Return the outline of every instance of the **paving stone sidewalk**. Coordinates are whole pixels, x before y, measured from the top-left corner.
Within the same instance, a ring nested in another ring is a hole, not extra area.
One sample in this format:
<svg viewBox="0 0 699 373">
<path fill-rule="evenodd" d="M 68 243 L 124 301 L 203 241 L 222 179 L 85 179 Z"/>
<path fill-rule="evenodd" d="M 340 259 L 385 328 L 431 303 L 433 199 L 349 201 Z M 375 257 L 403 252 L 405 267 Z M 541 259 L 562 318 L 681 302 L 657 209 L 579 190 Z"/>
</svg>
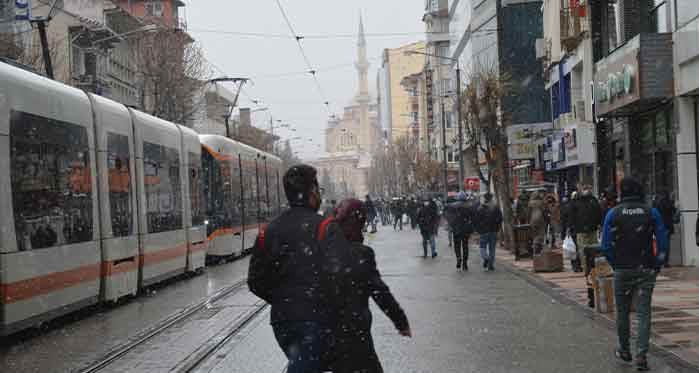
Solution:
<svg viewBox="0 0 699 373">
<path fill-rule="evenodd" d="M 694 366 L 699 367 L 699 267 L 671 267 L 663 270 L 658 277 L 652 301 L 652 321 L 653 343 Z M 583 307 L 587 307 L 587 291 L 583 274 L 573 272 L 568 261 L 563 272 L 553 273 L 536 273 L 533 269 L 533 263 L 531 259 L 514 260 L 514 256 L 508 251 L 498 248 L 497 257 L 498 262 L 505 264 L 515 271 L 548 286 L 555 291 Z M 615 322 L 615 313 L 600 314 L 594 313 L 610 322 Z M 632 324 L 636 326 L 635 316 L 632 314 Z"/>
</svg>

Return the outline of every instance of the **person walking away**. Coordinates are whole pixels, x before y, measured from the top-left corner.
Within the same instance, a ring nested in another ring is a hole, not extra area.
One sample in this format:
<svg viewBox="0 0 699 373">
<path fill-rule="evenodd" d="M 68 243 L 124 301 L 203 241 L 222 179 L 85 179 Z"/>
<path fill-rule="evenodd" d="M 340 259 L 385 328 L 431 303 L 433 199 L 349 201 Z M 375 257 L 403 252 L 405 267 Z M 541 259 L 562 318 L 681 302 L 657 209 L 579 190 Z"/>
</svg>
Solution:
<svg viewBox="0 0 699 373">
<path fill-rule="evenodd" d="M 493 195 L 487 192 L 484 196 L 484 203 L 479 207 L 476 218 L 478 222 L 476 225 L 480 238 L 480 250 L 483 261 L 483 268 L 490 271 L 494 271 L 496 245 L 497 239 L 497 232 L 500 230 L 502 222 L 502 213 L 500 209 L 493 200 Z"/>
<path fill-rule="evenodd" d="M 367 212 L 367 217 L 369 220 L 367 225 L 371 225 L 372 229 L 370 233 L 375 233 L 377 232 L 376 225 L 377 211 L 375 206 L 369 195 L 367 195 L 366 194 L 365 205 Z"/>
<path fill-rule="evenodd" d="M 530 195 L 527 191 L 523 191 L 518 197 L 516 201 L 516 205 L 514 210 L 517 219 L 517 223 L 521 225 L 528 224 L 529 222 L 529 207 Z"/>
<path fill-rule="evenodd" d="M 456 265 L 457 269 L 468 270 L 468 262 L 469 252 L 468 245 L 470 236 L 473 232 L 473 212 L 467 202 L 466 196 L 464 192 L 460 192 L 457 197 L 457 201 L 447 205 L 445 212 L 445 216 L 447 216 L 447 222 L 453 235 L 454 250 L 457 261 Z"/>
<path fill-rule="evenodd" d="M 420 207 L 416 199 L 413 197 L 414 198 L 410 198 L 407 202 L 407 206 L 406 213 L 408 214 L 410 221 L 410 225 L 412 230 L 416 230 L 416 229 L 418 225 L 418 220 L 417 216 L 418 210 Z"/>
<path fill-rule="evenodd" d="M 397 226 L 399 227 L 402 232 L 403 225 L 402 221 L 403 213 L 403 204 L 401 200 L 396 198 L 393 202 L 392 207 L 392 212 L 394 219 L 394 224 L 393 222 L 394 230 L 395 231 Z"/>
<path fill-rule="evenodd" d="M 668 236 L 661 214 L 657 209 L 648 207 L 642 200 L 642 186 L 633 178 L 625 178 L 620 183 L 622 202 L 609 212 L 604 221 L 601 249 L 614 270 L 614 290 L 616 303 L 618 344 L 615 355 L 625 362 L 632 362 L 630 350 L 630 311 L 633 295 L 637 295 L 636 312 L 638 323 L 636 366 L 639 371 L 649 371 L 647 359 L 651 324 L 651 301 L 657 275 L 665 262 L 668 250 Z M 653 247 L 654 237 L 656 242 L 656 251 Z"/>
<path fill-rule="evenodd" d="M 545 206 L 542 191 L 535 191 L 532 195 L 529 201 L 529 219 L 533 241 L 533 251 L 534 255 L 540 254 L 543 250 L 546 232 L 546 219 Z"/>
<path fill-rule="evenodd" d="M 590 278 L 591 264 L 587 262 L 592 259 L 586 256 L 584 251 L 586 247 L 593 246 L 598 244 L 598 230 L 601 225 L 601 212 L 600 205 L 596 198 L 592 195 L 591 186 L 585 186 L 574 202 L 572 213 L 573 223 L 576 235 L 576 243 L 578 254 L 581 260 L 581 265 L 588 287 L 588 303 L 589 307 L 594 308 L 594 292 Z"/>
<path fill-rule="evenodd" d="M 350 284 L 354 284 L 344 292 L 346 299 L 346 306 L 341 312 L 341 317 L 335 332 L 336 343 L 330 364 L 334 373 L 352 373 L 356 372 L 377 373 L 384 372 L 375 350 L 371 332 L 372 316 L 369 306 L 369 297 L 373 300 L 392 322 L 401 336 L 411 337 L 412 333 L 405 313 L 382 279 L 376 263 L 374 252 L 371 248 L 363 244 L 362 228 L 366 223 L 368 212 L 364 203 L 355 199 L 347 199 L 340 203 L 336 218 L 346 238 L 351 244 Z"/>
<path fill-rule="evenodd" d="M 674 219 L 676 212 L 675 204 L 674 203 L 667 192 L 663 191 L 664 192 L 659 193 L 658 197 L 654 200 L 653 207 L 659 212 L 667 231 L 668 237 L 668 242 L 670 242 L 671 238 L 674 233 Z M 668 251 L 666 257 L 666 261 L 662 264 L 666 267 L 669 267 L 669 261 L 670 251 L 671 245 L 668 245 Z"/>
<path fill-rule="evenodd" d="M 290 168 L 283 177 L 283 185 L 290 207 L 270 223 L 258 236 L 254 245 L 248 271 L 248 284 L 250 291 L 271 305 L 270 320 L 276 340 L 289 361 L 288 373 L 322 373 L 327 368 L 324 362 L 332 344 L 331 332 L 339 320 L 339 310 L 344 309 L 344 295 L 340 291 L 346 287 L 348 272 L 343 270 L 350 262 L 350 247 L 338 224 L 317 214 L 321 201 L 316 169 L 307 165 L 298 165 Z"/>
<path fill-rule="evenodd" d="M 560 229 L 561 221 L 561 216 L 560 205 L 557 196 L 553 193 L 547 193 L 544 198 L 545 203 L 548 228 L 547 239 L 549 245 L 552 249 L 556 247 L 556 238 Z"/>
<path fill-rule="evenodd" d="M 571 194 L 571 200 L 565 197 L 563 198 L 560 210 L 561 210 L 561 241 L 565 240 L 566 236 L 569 234 L 575 243 L 576 238 L 573 227 L 572 223 L 573 219 L 572 214 L 572 204 L 575 202 L 572 198 L 574 194 Z M 571 259 L 571 267 L 574 272 L 582 272 L 580 258 L 577 251 L 574 259 Z"/>
<path fill-rule="evenodd" d="M 437 257 L 436 242 L 436 235 L 440 219 L 436 203 L 433 200 L 427 199 L 423 201 L 423 205 L 418 210 L 416 219 L 422 237 L 423 253 L 423 257 L 426 258 L 428 254 L 427 247 L 429 243 L 431 250 L 432 258 Z"/>
</svg>

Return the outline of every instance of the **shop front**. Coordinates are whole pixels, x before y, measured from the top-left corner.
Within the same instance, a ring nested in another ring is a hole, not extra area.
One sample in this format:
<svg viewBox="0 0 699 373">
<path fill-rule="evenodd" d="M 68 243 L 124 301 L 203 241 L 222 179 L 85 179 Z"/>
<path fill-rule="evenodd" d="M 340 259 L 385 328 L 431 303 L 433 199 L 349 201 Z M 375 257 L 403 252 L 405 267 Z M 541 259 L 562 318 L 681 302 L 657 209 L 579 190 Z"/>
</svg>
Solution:
<svg viewBox="0 0 699 373">
<path fill-rule="evenodd" d="M 612 184 L 618 189 L 620 180 L 627 175 L 632 175 L 643 184 L 648 203 L 656 193 L 676 193 L 676 170 L 673 122 L 673 55 L 671 34 L 640 34 L 596 64 L 594 100 L 598 126 L 603 129 L 604 136 L 598 136 L 598 161 L 600 165 L 600 186 L 605 188 Z"/>
<path fill-rule="evenodd" d="M 544 177 L 546 181 L 557 184 L 557 188 L 560 198 L 568 196 L 574 191 L 580 189 L 580 185 L 594 185 L 594 126 L 590 123 L 580 122 L 567 125 L 561 129 L 557 129 L 544 140 L 539 146 L 538 163 L 544 171 Z"/>
</svg>

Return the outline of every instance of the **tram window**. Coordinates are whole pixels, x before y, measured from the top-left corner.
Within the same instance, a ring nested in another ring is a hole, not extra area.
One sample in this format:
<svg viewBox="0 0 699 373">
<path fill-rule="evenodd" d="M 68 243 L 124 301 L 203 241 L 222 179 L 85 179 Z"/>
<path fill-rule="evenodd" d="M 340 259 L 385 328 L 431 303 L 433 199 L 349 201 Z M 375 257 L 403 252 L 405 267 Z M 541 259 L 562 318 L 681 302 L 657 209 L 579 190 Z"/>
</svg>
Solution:
<svg viewBox="0 0 699 373">
<path fill-rule="evenodd" d="M 119 237 L 131 235 L 133 228 L 132 193 L 130 181 L 130 164 L 129 141 L 127 136 L 112 133 L 108 133 L 107 144 L 107 154 L 109 185 L 110 216 L 112 225 L 112 229 L 114 237 Z"/>
<path fill-rule="evenodd" d="M 189 171 L 190 199 L 192 218 L 192 226 L 200 226 L 204 224 L 205 218 L 205 194 L 203 186 L 204 182 L 203 178 L 201 157 L 195 153 L 189 152 Z"/>
<path fill-rule="evenodd" d="M 148 233 L 157 233 L 182 229 L 182 202 L 179 155 L 177 150 L 153 143 L 143 142 L 144 154 L 144 177 Z"/>
<path fill-rule="evenodd" d="M 19 250 L 31 250 L 89 241 L 93 239 L 93 206 L 91 176 L 87 130 L 81 126 L 22 112 L 13 111 L 11 115 L 10 132 L 10 150 L 12 195 L 17 244 Z"/>
</svg>

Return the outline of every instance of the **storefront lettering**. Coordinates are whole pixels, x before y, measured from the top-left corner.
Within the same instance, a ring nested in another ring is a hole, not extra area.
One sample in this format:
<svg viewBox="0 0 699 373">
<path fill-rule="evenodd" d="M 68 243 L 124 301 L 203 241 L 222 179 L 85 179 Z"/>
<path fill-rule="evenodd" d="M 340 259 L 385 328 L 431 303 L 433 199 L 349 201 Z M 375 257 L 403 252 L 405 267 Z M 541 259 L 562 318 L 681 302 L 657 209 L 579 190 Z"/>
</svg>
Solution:
<svg viewBox="0 0 699 373">
<path fill-rule="evenodd" d="M 599 102 L 605 102 L 612 101 L 625 95 L 628 95 L 634 92 L 635 87 L 634 86 L 635 70 L 633 66 L 629 64 L 624 64 L 621 72 L 611 73 L 608 74 L 606 81 L 600 81 L 597 86 L 597 90 L 596 95 Z"/>
</svg>

